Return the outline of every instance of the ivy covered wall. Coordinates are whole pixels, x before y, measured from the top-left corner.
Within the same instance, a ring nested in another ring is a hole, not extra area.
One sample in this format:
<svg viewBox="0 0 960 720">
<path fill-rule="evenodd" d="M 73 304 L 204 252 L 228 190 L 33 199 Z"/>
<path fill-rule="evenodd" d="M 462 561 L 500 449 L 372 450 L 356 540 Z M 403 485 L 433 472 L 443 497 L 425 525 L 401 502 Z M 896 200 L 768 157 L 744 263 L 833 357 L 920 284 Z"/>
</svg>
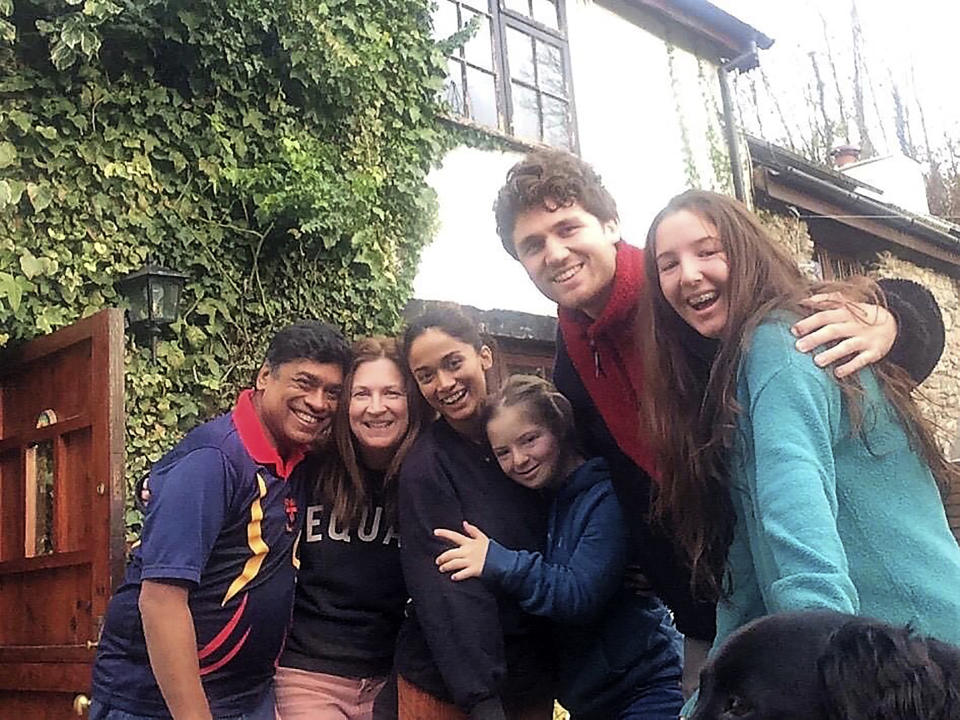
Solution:
<svg viewBox="0 0 960 720">
<path fill-rule="evenodd" d="M 152 362 L 149 350 L 128 340 L 126 370 L 128 482 L 140 476 L 186 429 L 230 406 L 238 389 L 250 381 L 272 331 L 288 321 L 307 316 L 328 319 L 353 334 L 395 330 L 423 247 L 432 231 L 436 203 L 424 177 L 454 140 L 438 119 L 437 91 L 443 80 L 443 53 L 430 38 L 429 0 L 13 0 L 0 0 L 0 347 L 46 333 L 120 301 L 113 283 L 150 259 L 189 274 L 180 319 Z"/>
</svg>

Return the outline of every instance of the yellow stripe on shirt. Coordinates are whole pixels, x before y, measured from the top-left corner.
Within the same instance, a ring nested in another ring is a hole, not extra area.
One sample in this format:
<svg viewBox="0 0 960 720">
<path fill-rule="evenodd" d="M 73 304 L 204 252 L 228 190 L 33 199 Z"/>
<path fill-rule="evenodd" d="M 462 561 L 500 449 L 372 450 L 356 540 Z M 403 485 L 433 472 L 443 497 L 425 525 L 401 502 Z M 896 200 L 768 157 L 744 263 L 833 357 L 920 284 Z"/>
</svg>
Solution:
<svg viewBox="0 0 960 720">
<path fill-rule="evenodd" d="M 247 526 L 248 545 L 253 554 L 246 562 L 242 572 L 230 585 L 222 602 L 222 607 L 256 577 L 269 550 L 262 536 L 262 526 L 263 514 L 262 501 L 267 493 L 267 485 L 259 473 L 257 477 L 259 492 L 259 497 L 252 502 L 250 510 L 250 520 Z"/>
</svg>

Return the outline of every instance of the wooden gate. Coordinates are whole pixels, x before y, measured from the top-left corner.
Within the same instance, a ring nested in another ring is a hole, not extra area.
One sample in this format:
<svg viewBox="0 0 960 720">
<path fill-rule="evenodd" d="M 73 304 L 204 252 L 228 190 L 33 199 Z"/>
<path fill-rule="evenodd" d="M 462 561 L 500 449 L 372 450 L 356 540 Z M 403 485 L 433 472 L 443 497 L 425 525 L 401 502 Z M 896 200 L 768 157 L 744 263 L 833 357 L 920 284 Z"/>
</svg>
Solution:
<svg viewBox="0 0 960 720">
<path fill-rule="evenodd" d="M 123 407 L 123 313 L 110 308 L 49 335 L 34 340 L 0 358 L 0 718 L 14 720 L 63 720 L 83 714 L 97 639 L 111 591 L 122 578 L 124 558 Z"/>
</svg>

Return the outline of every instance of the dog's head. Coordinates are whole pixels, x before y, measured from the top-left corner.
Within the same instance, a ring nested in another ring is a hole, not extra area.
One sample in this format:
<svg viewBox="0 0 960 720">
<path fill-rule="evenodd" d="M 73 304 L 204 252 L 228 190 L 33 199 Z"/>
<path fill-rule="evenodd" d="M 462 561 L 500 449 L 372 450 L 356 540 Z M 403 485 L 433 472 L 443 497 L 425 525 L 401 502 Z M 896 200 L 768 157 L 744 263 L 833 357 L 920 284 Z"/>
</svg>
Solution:
<svg viewBox="0 0 960 720">
<path fill-rule="evenodd" d="M 699 698 L 690 720 L 960 720 L 960 649 L 880 622 L 831 612 L 816 611 L 771 615 L 748 624 L 729 637 L 708 662 L 702 671 Z"/>
</svg>

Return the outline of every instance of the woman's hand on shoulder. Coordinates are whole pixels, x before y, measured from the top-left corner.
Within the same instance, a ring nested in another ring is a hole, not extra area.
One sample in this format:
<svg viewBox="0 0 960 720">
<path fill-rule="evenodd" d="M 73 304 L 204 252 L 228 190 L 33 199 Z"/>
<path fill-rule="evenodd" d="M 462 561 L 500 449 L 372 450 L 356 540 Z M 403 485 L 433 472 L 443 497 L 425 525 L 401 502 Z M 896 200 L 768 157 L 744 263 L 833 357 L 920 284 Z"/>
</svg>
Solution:
<svg viewBox="0 0 960 720">
<path fill-rule="evenodd" d="M 839 293 L 813 295 L 805 301 L 805 305 L 818 311 L 794 324 L 791 330 L 798 339 L 795 346 L 799 352 L 808 352 L 818 347 L 833 342 L 837 343 L 814 356 L 814 362 L 821 368 L 841 362 L 833 369 L 836 377 L 841 378 L 852 374 L 866 366 L 882 359 L 890 350 L 897 336 L 897 324 L 893 315 L 883 306 L 852 302 Z"/>
<path fill-rule="evenodd" d="M 448 573 L 452 572 L 451 579 L 455 581 L 481 576 L 485 564 L 486 556 L 489 545 L 489 538 L 478 528 L 465 520 L 462 525 L 466 535 L 453 530 L 443 529 L 434 529 L 434 535 L 455 544 L 456 546 L 440 554 L 436 559 L 436 563 L 440 572 Z"/>
</svg>

